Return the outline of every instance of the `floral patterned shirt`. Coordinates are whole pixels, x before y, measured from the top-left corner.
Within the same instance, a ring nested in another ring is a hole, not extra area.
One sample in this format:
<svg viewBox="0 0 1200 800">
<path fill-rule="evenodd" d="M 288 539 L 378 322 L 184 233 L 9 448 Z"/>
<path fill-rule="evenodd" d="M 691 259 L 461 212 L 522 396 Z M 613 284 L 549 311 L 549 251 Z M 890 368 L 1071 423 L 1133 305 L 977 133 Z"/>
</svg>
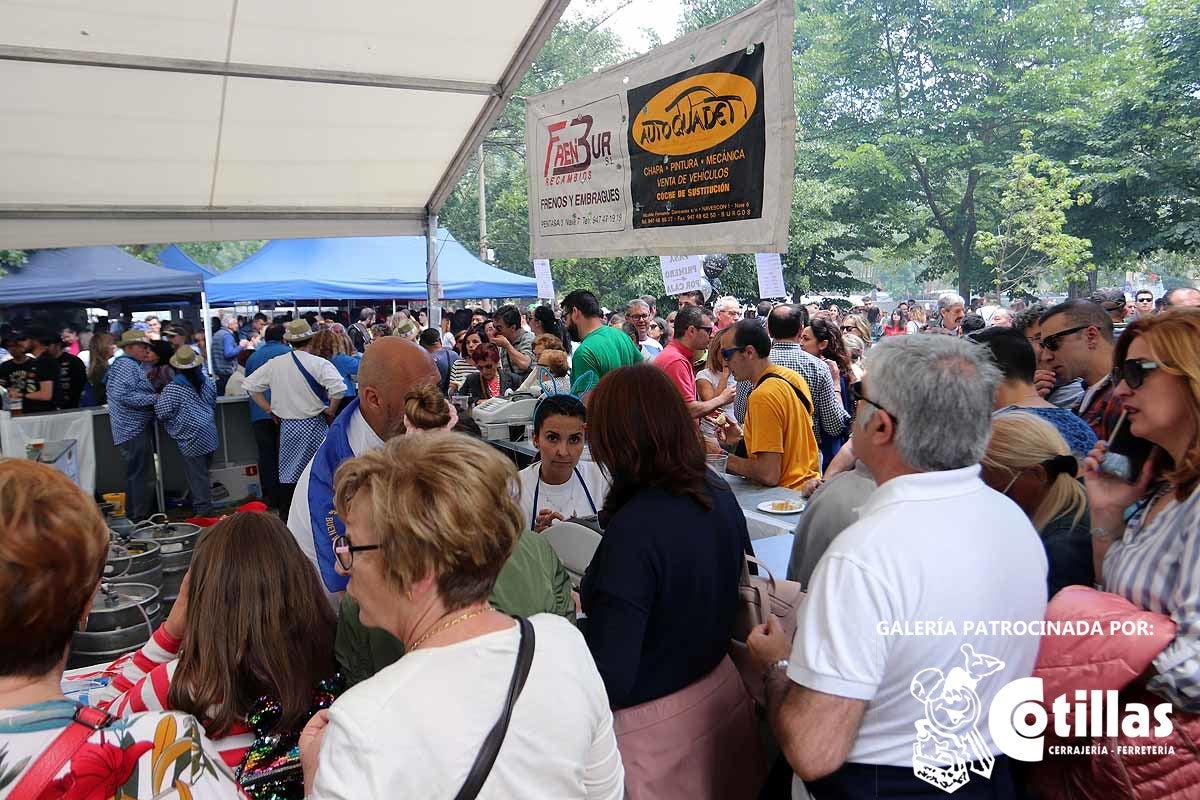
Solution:
<svg viewBox="0 0 1200 800">
<path fill-rule="evenodd" d="M 39 796 L 38 800 L 237 800 L 246 797 L 193 716 L 171 712 L 150 712 L 116 720 L 111 726 L 94 732 Z M 78 705 L 65 699 L 0 711 L 0 800 L 7 798 L 25 773 L 68 724 Z"/>
</svg>

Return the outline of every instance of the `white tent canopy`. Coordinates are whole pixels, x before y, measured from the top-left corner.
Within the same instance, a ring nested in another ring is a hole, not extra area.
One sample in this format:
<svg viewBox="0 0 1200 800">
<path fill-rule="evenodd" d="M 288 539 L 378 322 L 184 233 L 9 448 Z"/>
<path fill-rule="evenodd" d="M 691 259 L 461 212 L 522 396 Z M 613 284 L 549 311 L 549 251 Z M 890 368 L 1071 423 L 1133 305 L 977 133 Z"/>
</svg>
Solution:
<svg viewBox="0 0 1200 800">
<path fill-rule="evenodd" d="M 0 248 L 236 239 L 424 234 L 463 170 L 565 8 L 568 0 L 344 0 L 119 0 L 0 0 L 0 197 Z"/>
</svg>

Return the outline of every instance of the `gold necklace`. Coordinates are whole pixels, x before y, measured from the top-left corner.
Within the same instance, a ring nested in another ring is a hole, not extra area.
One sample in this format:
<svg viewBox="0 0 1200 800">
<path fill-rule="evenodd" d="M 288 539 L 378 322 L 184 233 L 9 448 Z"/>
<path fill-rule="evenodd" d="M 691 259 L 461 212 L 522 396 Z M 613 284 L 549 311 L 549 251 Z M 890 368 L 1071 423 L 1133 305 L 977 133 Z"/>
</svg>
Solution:
<svg viewBox="0 0 1200 800">
<path fill-rule="evenodd" d="M 431 629 L 424 634 L 408 648 L 408 652 L 412 652 L 432 636 L 437 633 L 450 628 L 458 624 L 481 614 L 489 610 L 491 606 L 484 606 L 484 607 L 468 611 L 449 621 Z"/>
</svg>

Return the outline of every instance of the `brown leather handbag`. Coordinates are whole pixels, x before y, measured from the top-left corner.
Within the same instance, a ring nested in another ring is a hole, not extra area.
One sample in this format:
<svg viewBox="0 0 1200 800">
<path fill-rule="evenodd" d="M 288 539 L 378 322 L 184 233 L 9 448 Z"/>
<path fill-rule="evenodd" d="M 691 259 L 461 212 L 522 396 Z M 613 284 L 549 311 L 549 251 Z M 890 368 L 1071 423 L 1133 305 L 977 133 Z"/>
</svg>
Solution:
<svg viewBox="0 0 1200 800">
<path fill-rule="evenodd" d="M 789 640 L 794 636 L 797 624 L 797 611 L 805 595 L 799 582 L 775 578 L 765 563 L 753 556 L 747 555 L 743 559 L 738 602 L 733 634 L 728 652 L 738 670 L 749 693 L 760 705 L 764 703 L 762 673 L 752 663 L 746 641 L 752 629 L 767 622 L 768 614 L 777 618 Z M 748 568 L 749 561 L 757 565 L 759 574 L 751 575 Z"/>
</svg>

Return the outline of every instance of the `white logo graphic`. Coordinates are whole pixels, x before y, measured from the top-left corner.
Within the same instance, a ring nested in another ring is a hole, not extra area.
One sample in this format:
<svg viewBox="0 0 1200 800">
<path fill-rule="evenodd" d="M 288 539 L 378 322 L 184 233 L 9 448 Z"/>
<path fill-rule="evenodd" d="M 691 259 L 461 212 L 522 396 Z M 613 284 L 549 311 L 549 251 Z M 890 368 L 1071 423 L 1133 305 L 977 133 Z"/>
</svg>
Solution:
<svg viewBox="0 0 1200 800">
<path fill-rule="evenodd" d="M 977 653 L 970 644 L 960 646 L 965 666 L 952 668 L 947 675 L 937 668 L 921 670 L 910 683 L 910 693 L 925 706 L 925 718 L 915 723 L 917 738 L 913 745 L 913 770 L 917 777 L 947 792 L 953 792 L 967 784 L 972 770 L 986 778 L 990 777 L 995 760 L 979 731 L 978 724 L 982 710 L 979 697 L 975 690 L 981 680 L 1003 669 L 1006 663 L 989 655 Z"/>
</svg>

